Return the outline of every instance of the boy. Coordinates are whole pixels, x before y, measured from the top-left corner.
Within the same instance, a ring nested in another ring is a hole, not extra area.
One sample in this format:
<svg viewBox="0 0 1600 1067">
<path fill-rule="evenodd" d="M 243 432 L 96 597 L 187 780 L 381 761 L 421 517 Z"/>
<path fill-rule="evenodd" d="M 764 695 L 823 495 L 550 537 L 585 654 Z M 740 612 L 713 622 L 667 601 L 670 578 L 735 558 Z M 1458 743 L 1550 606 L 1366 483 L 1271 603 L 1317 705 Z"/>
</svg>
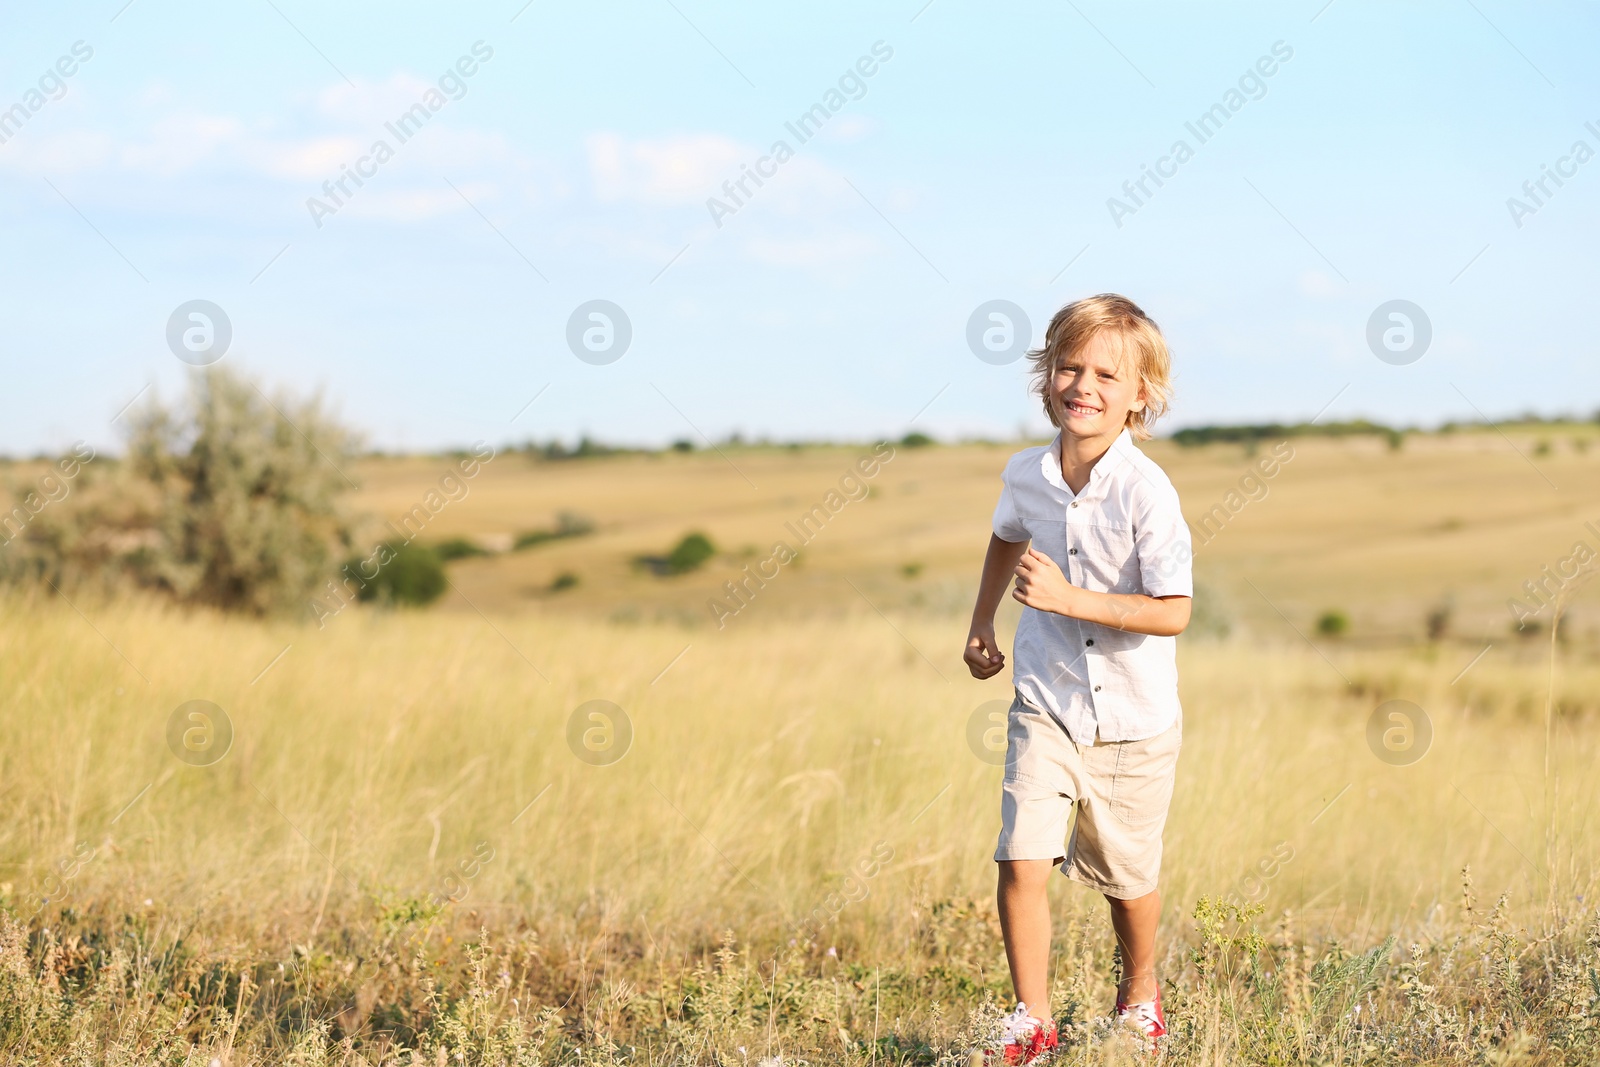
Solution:
<svg viewBox="0 0 1600 1067">
<path fill-rule="evenodd" d="M 1116 1008 L 1119 1020 L 1138 1029 L 1148 1049 L 1167 1032 L 1154 973 L 1162 837 L 1182 735 L 1175 662 L 1175 637 L 1189 622 L 1192 592 L 1190 539 L 1175 490 L 1163 472 L 1134 446 L 1165 410 L 1170 389 L 1169 353 L 1157 325 L 1126 297 L 1107 293 L 1068 304 L 1053 317 L 1042 349 L 1030 354 L 1036 390 L 1058 435 L 1050 445 L 1017 452 L 1006 466 L 964 658 L 974 678 L 990 679 L 1006 665 L 995 638 L 994 615 L 1004 588 L 1014 576 L 1013 598 L 1025 605 L 1015 638 L 1014 686 L 997 851 L 999 915 L 1018 1007 L 1006 1020 L 1003 1048 L 989 1058 L 1024 1064 L 1056 1047 L 1057 1037 L 1048 1002 L 1048 958 L 1051 925 L 1046 888 L 1052 865 L 1106 896 L 1123 961 Z M 1070 840 L 1062 850 L 1068 822 L 1075 813 Z"/>
</svg>

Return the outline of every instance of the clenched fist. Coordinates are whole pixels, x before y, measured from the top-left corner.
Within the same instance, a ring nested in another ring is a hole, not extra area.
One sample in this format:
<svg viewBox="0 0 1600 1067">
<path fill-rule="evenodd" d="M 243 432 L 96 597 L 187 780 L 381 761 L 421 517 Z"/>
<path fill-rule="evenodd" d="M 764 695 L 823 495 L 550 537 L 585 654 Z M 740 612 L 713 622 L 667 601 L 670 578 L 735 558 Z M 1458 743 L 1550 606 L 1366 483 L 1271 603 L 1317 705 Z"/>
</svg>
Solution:
<svg viewBox="0 0 1600 1067">
<path fill-rule="evenodd" d="M 1021 556 L 1015 571 L 1014 599 L 1029 607 L 1059 615 L 1070 615 L 1072 603 L 1080 590 L 1071 584 L 1053 559 L 1031 547 Z"/>
<path fill-rule="evenodd" d="M 993 626 L 981 627 L 975 625 L 969 636 L 963 658 L 974 678 L 988 679 L 1003 669 L 1005 662 L 1004 654 L 998 648 Z"/>
</svg>

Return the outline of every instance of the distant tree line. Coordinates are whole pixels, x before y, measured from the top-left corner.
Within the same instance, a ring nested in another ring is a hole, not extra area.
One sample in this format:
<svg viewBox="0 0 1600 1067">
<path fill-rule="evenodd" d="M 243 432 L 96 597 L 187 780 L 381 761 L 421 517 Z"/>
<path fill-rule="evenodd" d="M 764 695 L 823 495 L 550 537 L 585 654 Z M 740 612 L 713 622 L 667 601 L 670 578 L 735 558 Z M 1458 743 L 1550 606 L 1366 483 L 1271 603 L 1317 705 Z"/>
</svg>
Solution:
<svg viewBox="0 0 1600 1067">
<path fill-rule="evenodd" d="M 1319 436 L 1336 437 L 1366 435 L 1389 436 L 1402 432 L 1391 427 L 1365 419 L 1319 423 L 1302 422 L 1289 424 L 1279 423 L 1212 425 L 1186 428 L 1174 432 L 1171 437 L 1179 446 L 1192 447 L 1216 443 L 1250 443 L 1300 436 Z"/>
<path fill-rule="evenodd" d="M 1171 434 L 1171 439 L 1182 447 L 1193 447 L 1216 443 L 1254 443 L 1300 436 L 1340 437 L 1351 436 L 1381 436 L 1393 443 L 1406 433 L 1425 432 L 1416 427 L 1394 427 L 1367 419 L 1344 420 L 1346 421 L 1209 425 L 1180 429 Z M 1532 414 L 1502 420 L 1447 421 L 1434 432 L 1449 434 L 1457 431 L 1515 425 L 1571 425 L 1586 421 L 1600 423 L 1600 410 L 1588 420 L 1573 416 L 1557 416 L 1545 417 Z"/>
</svg>

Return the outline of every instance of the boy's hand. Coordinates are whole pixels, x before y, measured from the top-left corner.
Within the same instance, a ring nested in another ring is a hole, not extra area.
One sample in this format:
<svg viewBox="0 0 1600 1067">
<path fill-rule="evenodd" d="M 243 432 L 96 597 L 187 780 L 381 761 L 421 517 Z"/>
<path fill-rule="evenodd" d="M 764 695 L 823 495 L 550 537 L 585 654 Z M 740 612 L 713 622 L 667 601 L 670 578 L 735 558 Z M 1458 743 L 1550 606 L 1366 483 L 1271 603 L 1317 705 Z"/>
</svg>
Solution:
<svg viewBox="0 0 1600 1067">
<path fill-rule="evenodd" d="M 1055 614 L 1069 615 L 1073 597 L 1078 591 L 1068 580 L 1053 559 L 1031 547 L 1021 557 L 1015 571 L 1016 577 L 1013 597 L 1026 606 Z"/>
<path fill-rule="evenodd" d="M 998 647 L 992 625 L 985 627 L 974 627 L 970 634 L 963 657 L 971 673 L 976 679 L 989 679 L 1003 669 L 1005 660 Z"/>
</svg>

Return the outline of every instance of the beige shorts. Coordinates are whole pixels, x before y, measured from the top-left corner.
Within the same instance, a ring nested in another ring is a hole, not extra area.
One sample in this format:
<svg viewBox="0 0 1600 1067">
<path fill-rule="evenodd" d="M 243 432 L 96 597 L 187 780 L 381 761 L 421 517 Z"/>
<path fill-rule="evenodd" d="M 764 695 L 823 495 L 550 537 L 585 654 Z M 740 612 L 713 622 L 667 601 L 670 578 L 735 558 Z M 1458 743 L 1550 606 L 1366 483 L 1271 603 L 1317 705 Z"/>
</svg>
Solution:
<svg viewBox="0 0 1600 1067">
<path fill-rule="evenodd" d="M 1182 717 L 1163 733 L 1143 740 L 1079 745 L 1052 716 L 1025 703 L 1018 695 L 1008 714 L 1008 750 L 1002 797 L 1002 827 L 994 860 L 1064 860 L 1062 874 L 1119 900 L 1137 898 L 1156 890 L 1162 854 L 1162 836 L 1174 785 L 1176 764 L 1182 742 Z"/>
</svg>

